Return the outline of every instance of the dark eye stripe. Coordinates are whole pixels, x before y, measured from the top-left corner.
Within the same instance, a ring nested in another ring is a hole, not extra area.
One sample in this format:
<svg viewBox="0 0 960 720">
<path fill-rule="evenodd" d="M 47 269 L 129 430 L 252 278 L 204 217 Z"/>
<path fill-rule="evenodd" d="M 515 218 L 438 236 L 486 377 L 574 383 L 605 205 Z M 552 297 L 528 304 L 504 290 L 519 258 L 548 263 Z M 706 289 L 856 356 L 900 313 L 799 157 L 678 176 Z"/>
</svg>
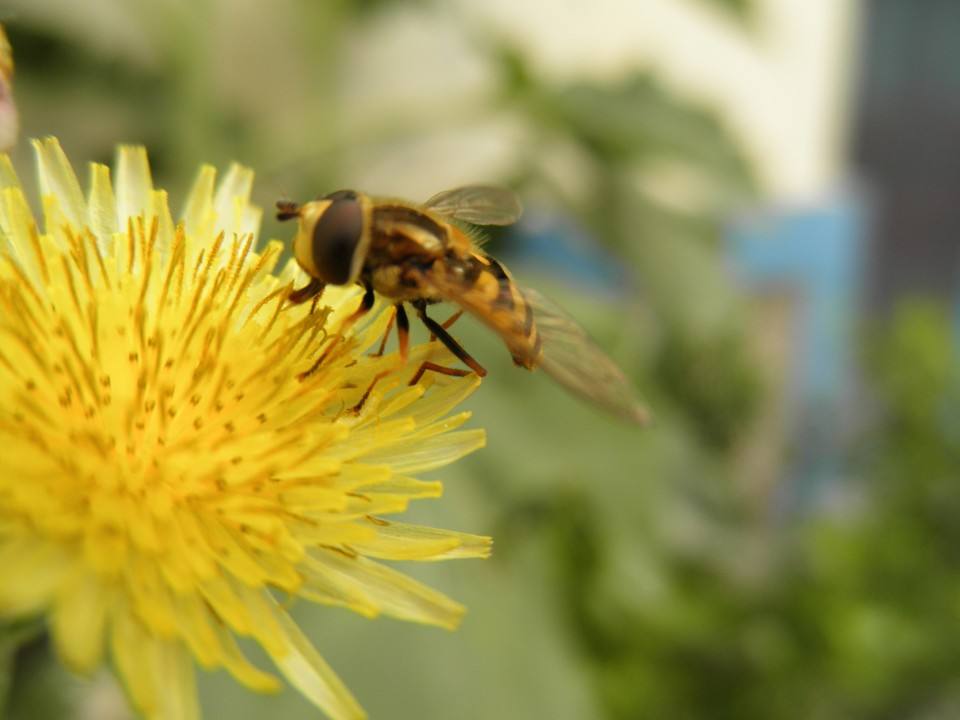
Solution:
<svg viewBox="0 0 960 720">
<path fill-rule="evenodd" d="M 346 284 L 350 279 L 352 262 L 362 234 L 362 214 L 361 205 L 354 197 L 336 198 L 318 220 L 313 231 L 313 252 L 314 262 L 322 281 L 333 284 Z"/>
</svg>

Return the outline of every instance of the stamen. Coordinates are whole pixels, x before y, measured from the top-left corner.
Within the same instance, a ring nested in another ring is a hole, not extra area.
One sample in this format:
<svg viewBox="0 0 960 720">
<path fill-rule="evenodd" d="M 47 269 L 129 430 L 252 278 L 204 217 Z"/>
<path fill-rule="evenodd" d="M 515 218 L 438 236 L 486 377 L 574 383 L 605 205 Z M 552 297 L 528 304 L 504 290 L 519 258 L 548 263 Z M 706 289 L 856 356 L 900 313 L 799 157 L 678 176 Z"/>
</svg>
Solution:
<svg viewBox="0 0 960 720">
<path fill-rule="evenodd" d="M 100 365 L 100 348 L 99 343 L 98 320 L 99 316 L 98 306 L 95 300 L 91 299 L 87 305 L 88 328 L 91 344 L 91 355 L 96 364 Z"/>
<path fill-rule="evenodd" d="M 89 228 L 85 228 L 83 237 L 92 248 L 95 259 L 96 258 L 100 273 L 100 276 L 108 290 L 111 289 L 110 278 L 105 265 L 104 259 L 100 251 L 98 241 Z"/>
<path fill-rule="evenodd" d="M 37 228 L 36 223 L 31 221 L 28 230 L 28 235 L 30 244 L 35 256 L 44 284 L 50 284 L 50 276 L 46 261 L 45 254 L 42 248 L 39 234 Z"/>
<path fill-rule="evenodd" d="M 258 345 L 269 334 L 281 312 L 288 293 L 292 287 L 292 283 L 272 292 L 257 303 L 249 314 L 245 323 L 249 322 L 267 303 L 274 299 L 279 299 L 277 306 L 271 318 L 261 331 L 257 339 Z"/>
<path fill-rule="evenodd" d="M 70 259 L 65 255 L 60 256 L 63 273 L 67 281 L 69 292 L 78 316 L 82 316 L 83 312 L 77 292 L 76 286 L 73 278 L 73 274 L 70 268 Z"/>
<path fill-rule="evenodd" d="M 127 262 L 127 275 L 131 276 L 133 273 L 135 257 L 135 230 L 133 217 L 132 216 L 127 219 L 127 249 L 128 253 Z"/>
</svg>

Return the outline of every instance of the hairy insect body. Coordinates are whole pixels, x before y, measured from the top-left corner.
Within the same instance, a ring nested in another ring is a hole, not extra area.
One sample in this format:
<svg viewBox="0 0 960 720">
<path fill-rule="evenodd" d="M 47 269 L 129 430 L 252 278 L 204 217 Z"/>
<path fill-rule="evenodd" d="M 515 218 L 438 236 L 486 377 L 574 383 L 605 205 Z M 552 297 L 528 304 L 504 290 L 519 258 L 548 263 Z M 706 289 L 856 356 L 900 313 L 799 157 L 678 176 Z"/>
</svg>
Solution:
<svg viewBox="0 0 960 720">
<path fill-rule="evenodd" d="M 396 200 L 377 199 L 351 190 L 341 190 L 304 204 L 278 203 L 279 219 L 299 219 L 293 250 L 297 261 L 312 280 L 305 286 L 289 293 L 290 302 L 301 303 L 318 296 L 326 285 L 360 284 L 366 289 L 360 306 L 345 322 L 353 323 L 374 306 L 376 294 L 392 301 L 401 357 L 406 358 L 409 325 L 404 305 L 409 304 L 433 336 L 478 376 L 487 372 L 446 330 L 464 310 L 484 324 L 505 343 L 516 365 L 528 369 L 541 368 L 569 390 L 619 416 L 635 422 L 645 422 L 646 412 L 636 399 L 625 375 L 566 313 L 534 291 L 520 288 L 500 262 L 484 253 L 460 224 L 510 225 L 520 217 L 521 207 L 513 194 L 500 188 L 477 185 L 442 192 L 422 204 Z M 427 306 L 443 301 L 458 305 L 461 310 L 443 325 L 427 315 Z M 449 375 L 464 375 L 468 371 L 439 365 L 426 360 L 410 382 L 416 382 L 427 370 Z M 303 376 L 313 373 L 329 352 L 329 348 Z"/>
</svg>

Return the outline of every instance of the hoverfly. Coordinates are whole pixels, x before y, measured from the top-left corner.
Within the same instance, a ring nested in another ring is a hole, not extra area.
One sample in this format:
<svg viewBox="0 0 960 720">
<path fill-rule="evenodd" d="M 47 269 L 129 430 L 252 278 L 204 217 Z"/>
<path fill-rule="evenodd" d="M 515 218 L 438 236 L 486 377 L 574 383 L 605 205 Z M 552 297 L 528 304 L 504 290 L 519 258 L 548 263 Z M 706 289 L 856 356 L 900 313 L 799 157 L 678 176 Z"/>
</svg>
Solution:
<svg viewBox="0 0 960 720">
<path fill-rule="evenodd" d="M 465 310 L 502 338 L 517 366 L 530 370 L 540 367 L 571 392 L 622 418 L 642 424 L 648 417 L 620 368 L 590 340 L 585 331 L 563 311 L 535 291 L 517 286 L 503 264 L 484 253 L 458 224 L 504 226 L 517 222 L 523 209 L 512 191 L 490 186 L 470 185 L 439 193 L 422 204 L 392 199 L 376 199 L 353 190 L 340 190 L 301 205 L 285 201 L 277 202 L 278 220 L 299 220 L 292 250 L 299 265 L 311 278 L 307 285 L 291 292 L 288 300 L 297 305 L 320 295 L 326 285 L 360 284 L 365 290 L 360 306 L 345 322 L 348 327 L 373 307 L 376 292 L 393 302 L 395 310 L 387 335 L 395 321 L 401 358 L 406 359 L 410 324 L 404 306 L 409 303 L 428 330 L 474 373 L 483 377 L 487 372 L 447 331 Z M 443 300 L 459 305 L 459 311 L 443 325 L 427 315 L 427 307 Z M 425 361 L 411 381 L 414 385 L 426 371 L 465 376 L 468 371 Z M 324 361 L 322 356 L 303 376 L 308 375 Z"/>
</svg>

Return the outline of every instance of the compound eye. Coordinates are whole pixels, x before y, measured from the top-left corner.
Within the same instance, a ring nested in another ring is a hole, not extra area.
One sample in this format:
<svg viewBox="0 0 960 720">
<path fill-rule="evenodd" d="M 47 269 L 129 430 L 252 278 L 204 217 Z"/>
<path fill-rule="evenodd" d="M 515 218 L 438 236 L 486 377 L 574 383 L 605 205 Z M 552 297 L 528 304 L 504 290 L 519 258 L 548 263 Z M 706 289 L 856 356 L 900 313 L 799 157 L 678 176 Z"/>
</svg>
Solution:
<svg viewBox="0 0 960 720">
<path fill-rule="evenodd" d="M 354 258 L 359 246 L 363 230 L 363 215 L 361 205 L 355 194 L 350 191 L 340 191 L 327 196 L 332 201 L 330 205 L 317 221 L 313 230 L 312 246 L 314 263 L 323 282 L 339 285 L 346 284 L 351 280 Z"/>
</svg>

